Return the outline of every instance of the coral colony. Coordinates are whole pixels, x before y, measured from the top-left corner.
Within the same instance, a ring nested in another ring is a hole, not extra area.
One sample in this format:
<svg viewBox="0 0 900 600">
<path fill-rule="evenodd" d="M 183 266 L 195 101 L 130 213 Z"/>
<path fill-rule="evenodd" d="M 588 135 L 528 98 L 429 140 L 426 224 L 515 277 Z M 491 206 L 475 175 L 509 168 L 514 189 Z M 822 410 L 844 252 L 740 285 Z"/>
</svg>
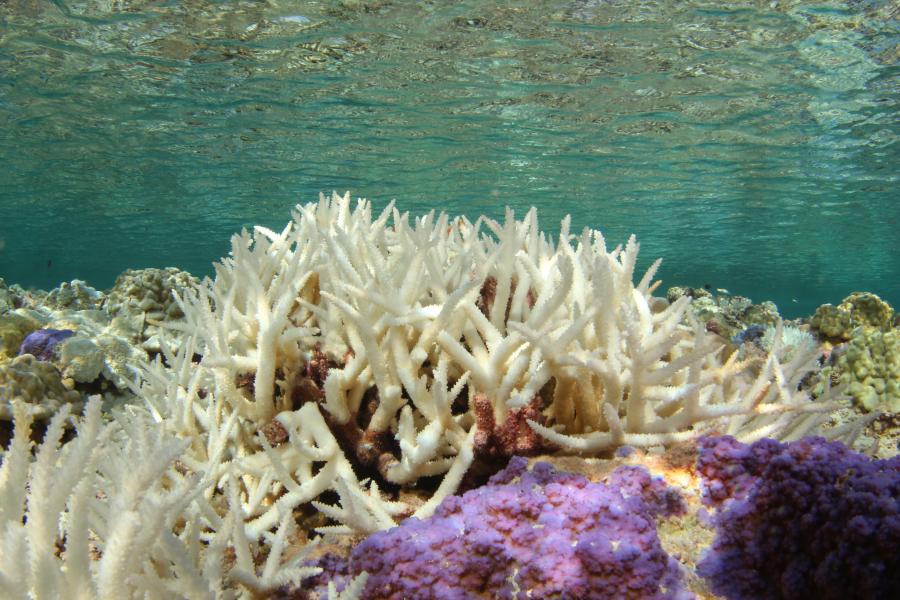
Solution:
<svg viewBox="0 0 900 600">
<path fill-rule="evenodd" d="M 444 500 L 433 516 L 425 520 L 409 518 L 401 526 L 371 535 L 355 548 L 346 564 L 331 564 L 333 573 L 369 573 L 366 590 L 379 599 L 478 598 L 483 590 L 491 590 L 491 597 L 514 598 L 527 592 L 536 598 L 692 598 L 683 588 L 678 563 L 664 552 L 657 536 L 655 517 L 682 514 L 686 510 L 678 493 L 640 467 L 619 467 L 606 483 L 591 483 L 583 476 L 557 472 L 546 462 L 535 464 L 532 471 L 526 471 L 527 459 L 515 456 L 507 468 L 492 477 L 486 486 Z"/>
<path fill-rule="evenodd" d="M 814 437 L 784 445 L 768 438 L 747 446 L 727 437 L 701 439 L 697 469 L 705 481 L 705 503 L 722 507 L 716 518 L 717 536 L 705 559 L 700 563 L 698 572 L 711 581 L 713 590 L 726 598 L 740 600 L 887 598 L 895 596 L 900 586 L 900 456 L 887 460 L 872 460 L 848 450 L 845 445 Z"/>
<path fill-rule="evenodd" d="M 413 219 L 392 206 L 374 217 L 370 203 L 344 195 L 297 207 L 292 221 L 280 232 L 261 227 L 236 235 L 214 278 L 181 278 L 177 302 L 141 318 L 137 343 L 156 350 L 128 379 L 113 330 L 80 328 L 76 336 L 47 330 L 27 343 L 76 364 L 83 351 L 97 356 L 89 375 L 128 385 L 143 403 L 103 407 L 98 396 L 81 405 L 65 395 L 86 369 L 74 369 L 49 409 L 36 409 L 46 387 L 20 386 L 13 366 L 7 393 L 15 429 L 0 466 L 0 591 L 3 598 L 685 598 L 684 567 L 661 548 L 655 521 L 684 514 L 677 492 L 641 468 L 626 466 L 599 482 L 554 470 L 547 463 L 526 470 L 524 457 L 552 453 L 608 457 L 617 447 L 664 448 L 727 433 L 729 442 L 700 441 L 703 476 L 709 479 L 712 498 L 736 500 L 716 516 L 718 534 L 701 571 L 725 597 L 751 597 L 764 587 L 771 598 L 789 595 L 800 584 L 826 591 L 842 568 L 859 575 L 867 563 L 866 590 L 883 590 L 885 581 L 896 581 L 897 464 L 882 465 L 823 442 L 790 442 L 815 433 L 851 442 L 860 426 L 821 428 L 843 397 L 826 382 L 815 400 L 798 384 L 818 364 L 815 346 L 794 348 L 788 355 L 778 326 L 766 351 L 743 358 L 695 320 L 688 295 L 670 302 L 652 295 L 658 260 L 635 282 L 636 240 L 612 249 L 593 229 L 573 234 L 566 218 L 554 240 L 540 232 L 533 208 L 520 222 L 509 210 L 504 222 L 430 214 Z M 757 537 L 775 522 L 760 506 L 784 501 L 784 513 L 800 533 L 833 534 L 831 546 L 789 545 L 783 550 Z M 340 536 L 369 537 L 348 558 L 315 556 L 314 528 L 328 544 Z M 785 556 L 784 573 L 759 567 L 760 552 Z M 804 484 L 815 493 L 803 503 L 784 486 Z M 779 463 L 767 471 L 751 459 L 767 451 Z M 32 442 L 31 424 L 45 418 L 42 443 Z M 299 527 L 302 514 L 317 514 L 314 525 Z M 44 364 L 26 353 L 21 367 Z"/>
<path fill-rule="evenodd" d="M 60 330 L 47 328 L 35 331 L 29 334 L 24 340 L 19 350 L 19 354 L 30 354 L 39 360 L 45 361 L 49 360 L 54 355 L 56 348 L 61 342 L 74 335 L 75 332 L 70 330 Z"/>
</svg>

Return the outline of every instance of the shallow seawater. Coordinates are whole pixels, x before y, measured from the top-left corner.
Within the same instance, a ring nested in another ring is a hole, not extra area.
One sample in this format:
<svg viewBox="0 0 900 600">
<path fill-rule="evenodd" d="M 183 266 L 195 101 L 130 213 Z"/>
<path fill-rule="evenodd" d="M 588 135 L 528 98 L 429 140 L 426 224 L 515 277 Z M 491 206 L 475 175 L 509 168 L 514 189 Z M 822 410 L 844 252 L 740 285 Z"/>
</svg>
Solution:
<svg viewBox="0 0 900 600">
<path fill-rule="evenodd" d="M 319 191 L 343 190 L 419 214 L 431 209 L 501 218 L 506 205 L 521 213 L 536 205 L 545 230 L 557 232 L 562 215 L 572 213 L 574 226 L 600 229 L 613 245 L 637 233 L 645 266 L 661 255 L 664 285 L 709 285 L 760 300 L 773 299 L 786 317 L 809 313 L 819 304 L 838 301 L 853 290 L 869 290 L 900 306 L 900 255 L 898 7 L 892 2 L 736 2 L 692 1 L 397 2 L 9 1 L 0 3 L 0 274 L 9 283 L 48 288 L 75 277 L 104 289 L 126 268 L 173 265 L 203 276 L 228 247 L 228 237 L 245 225 L 283 226 L 294 204 L 315 200 Z"/>
</svg>

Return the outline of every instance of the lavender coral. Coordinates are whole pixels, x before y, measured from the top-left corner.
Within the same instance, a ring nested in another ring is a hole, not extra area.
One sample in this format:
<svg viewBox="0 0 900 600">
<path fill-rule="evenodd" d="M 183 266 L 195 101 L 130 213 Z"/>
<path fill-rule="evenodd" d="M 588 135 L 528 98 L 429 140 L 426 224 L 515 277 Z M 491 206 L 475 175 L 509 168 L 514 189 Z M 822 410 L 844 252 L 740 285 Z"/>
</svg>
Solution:
<svg viewBox="0 0 900 600">
<path fill-rule="evenodd" d="M 394 599 L 557 598 L 677 599 L 693 597 L 683 589 L 678 563 L 664 552 L 657 537 L 655 517 L 682 513 L 685 508 L 681 497 L 660 479 L 654 479 L 641 467 L 621 467 L 604 483 L 591 483 L 583 476 L 555 471 L 549 463 L 538 463 L 528 472 L 526 459 L 518 456 L 483 487 L 444 500 L 432 518 L 421 520 L 411 517 L 399 527 L 372 535 L 355 548 L 349 560 L 350 571 L 370 573 L 362 598 Z"/>
<path fill-rule="evenodd" d="M 728 437 L 702 439 L 697 468 L 705 483 L 705 502 L 721 507 L 716 517 L 717 537 L 697 570 L 710 581 L 713 591 L 731 600 L 879 598 L 893 597 L 893 590 L 900 589 L 900 456 L 889 460 L 873 460 L 851 451 L 842 444 L 814 437 L 787 444 L 765 439 L 748 446 Z"/>
</svg>

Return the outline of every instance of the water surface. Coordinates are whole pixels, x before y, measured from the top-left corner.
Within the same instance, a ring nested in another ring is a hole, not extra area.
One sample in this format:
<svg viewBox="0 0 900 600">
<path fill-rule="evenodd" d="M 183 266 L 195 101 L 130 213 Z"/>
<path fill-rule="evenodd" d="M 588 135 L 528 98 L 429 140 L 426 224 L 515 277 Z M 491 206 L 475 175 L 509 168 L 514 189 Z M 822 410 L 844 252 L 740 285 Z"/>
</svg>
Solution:
<svg viewBox="0 0 900 600">
<path fill-rule="evenodd" d="M 900 231 L 897 6 L 887 2 L 734 2 L 702 1 L 342 2 L 10 1 L 0 4 L 0 278 L 45 289 L 76 277 L 104 289 L 125 268 L 174 265 L 203 276 L 212 261 L 227 252 L 229 235 L 250 223 L 282 227 L 293 205 L 334 189 L 419 213 L 435 208 L 453 213 L 501 215 L 506 204 L 520 212 L 537 205 L 543 226 L 553 232 L 563 214 L 572 213 L 575 226 L 599 228 L 613 244 L 637 233 L 645 265 L 662 255 L 664 285 L 706 283 L 760 300 L 772 298 L 787 317 L 803 314 L 856 290 L 871 290 L 900 306 Z"/>
</svg>

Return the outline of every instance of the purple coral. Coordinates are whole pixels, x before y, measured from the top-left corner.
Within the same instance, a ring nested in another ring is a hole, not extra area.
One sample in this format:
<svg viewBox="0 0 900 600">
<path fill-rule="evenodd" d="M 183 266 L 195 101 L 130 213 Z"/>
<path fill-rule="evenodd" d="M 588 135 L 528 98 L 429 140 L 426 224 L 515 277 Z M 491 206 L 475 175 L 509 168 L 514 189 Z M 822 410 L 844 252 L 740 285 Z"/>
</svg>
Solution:
<svg viewBox="0 0 900 600">
<path fill-rule="evenodd" d="M 34 331 L 24 338 L 19 350 L 19 355 L 26 354 L 30 354 L 40 361 L 47 361 L 52 360 L 57 346 L 66 339 L 74 335 L 74 331 L 62 329 L 52 329 L 48 328 Z"/>
<path fill-rule="evenodd" d="M 714 592 L 731 600 L 882 598 L 894 597 L 900 586 L 900 456 L 889 460 L 872 460 L 838 443 L 814 437 L 786 444 L 765 439 L 748 446 L 729 437 L 701 439 L 698 471 L 705 481 L 705 502 L 721 507 L 716 517 L 717 537 L 697 569 L 700 574 L 709 579 Z"/>
<path fill-rule="evenodd" d="M 682 599 L 694 597 L 683 589 L 679 564 L 664 552 L 657 537 L 655 517 L 683 513 L 686 506 L 678 493 L 640 467 L 619 467 L 605 483 L 592 483 L 580 475 L 556 472 L 549 463 L 538 463 L 528 472 L 525 458 L 516 457 L 484 486 L 444 501 L 430 520 L 408 519 L 398 527 L 372 535 L 352 550 L 348 568 L 354 574 L 365 571 L 370 574 L 363 597 L 369 599 L 405 599 L 460 600 L 477 598 L 534 599 L 614 598 L 619 599 Z"/>
</svg>

